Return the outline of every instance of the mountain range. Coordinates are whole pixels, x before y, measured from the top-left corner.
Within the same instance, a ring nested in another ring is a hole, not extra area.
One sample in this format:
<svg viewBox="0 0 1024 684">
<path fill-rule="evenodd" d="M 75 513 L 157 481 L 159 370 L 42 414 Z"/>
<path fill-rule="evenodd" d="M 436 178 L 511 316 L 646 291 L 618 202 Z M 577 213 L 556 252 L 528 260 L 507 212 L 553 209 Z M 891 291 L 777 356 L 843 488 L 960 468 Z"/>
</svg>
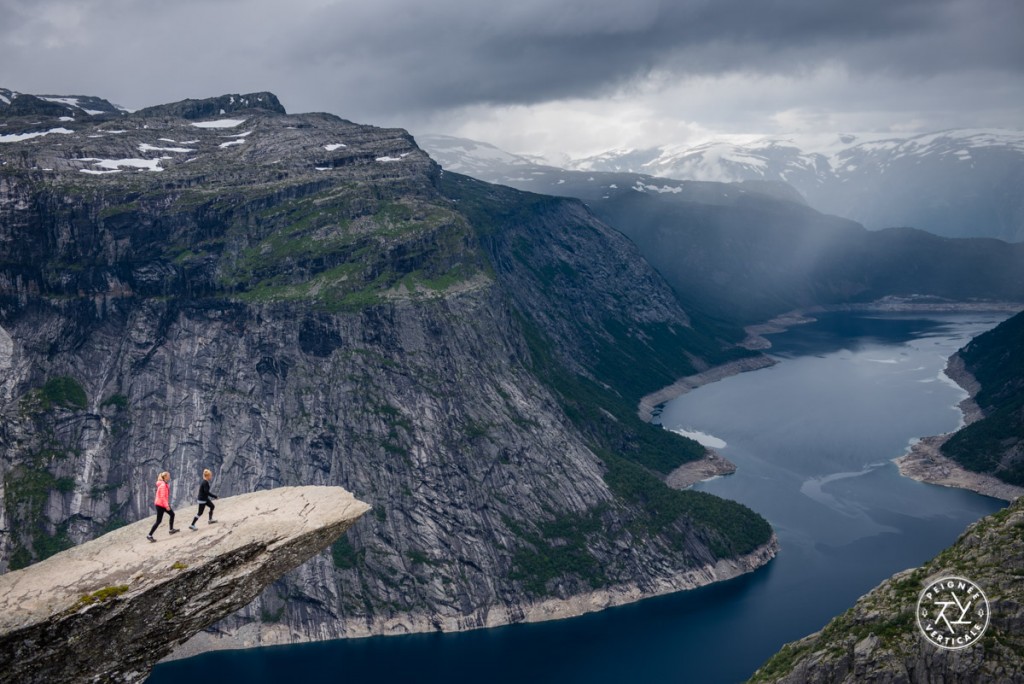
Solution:
<svg viewBox="0 0 1024 684">
<path fill-rule="evenodd" d="M 913 228 L 893 228 L 870 231 L 857 222 L 815 210 L 791 185 L 775 180 L 749 180 L 736 183 L 676 180 L 622 171 L 571 171 L 536 165 L 528 160 L 502 154 L 494 148 L 464 140 L 429 138 L 424 142 L 441 163 L 497 183 L 582 199 L 597 216 L 629 237 L 687 305 L 729 322 L 746 325 L 797 309 L 866 303 L 890 296 L 944 300 L 1001 300 L 1024 302 L 1024 245 L 990 238 L 949 238 Z"/>
<path fill-rule="evenodd" d="M 677 380 L 731 362 L 764 362 L 744 341 L 743 326 L 795 309 L 867 305 L 893 297 L 940 304 L 1005 299 L 1024 303 L 1024 246 L 990 238 L 950 238 L 907 227 L 872 231 L 850 219 L 824 213 L 788 181 L 762 177 L 737 183 L 668 179 L 631 171 L 565 170 L 539 165 L 476 143 L 448 140 L 462 155 L 436 163 L 405 130 L 361 125 L 325 113 L 289 114 L 273 93 L 228 94 L 127 112 L 100 98 L 0 94 L 0 568 L 22 568 L 63 549 L 150 515 L 155 475 L 170 469 L 178 515 L 190 510 L 199 473 L 211 467 L 220 495 L 306 483 L 342 486 L 374 507 L 341 541 L 282 580 L 216 629 L 221 636 L 245 634 L 251 643 L 470 628 L 562 616 L 732 577 L 770 562 L 778 547 L 769 523 L 744 505 L 665 485 L 666 475 L 707 455 L 702 446 L 637 418 L 640 398 Z M 1018 338 L 1014 329 L 982 345 L 983 358 L 967 360 L 983 376 Z"/>
<path fill-rule="evenodd" d="M 908 136 L 846 135 L 818 138 L 792 136 L 759 139 L 748 143 L 712 142 L 694 146 L 667 145 L 644 150 L 619 150 L 563 163 L 564 169 L 540 165 L 530 158 L 506 153 L 484 143 L 443 136 L 419 136 L 419 141 L 442 166 L 486 180 L 542 192 L 571 180 L 565 173 L 632 174 L 673 180 L 786 183 L 815 210 L 853 220 L 872 230 L 890 227 L 913 227 L 945 237 L 991 237 L 1010 242 L 1024 241 L 1024 200 L 1019 190 L 1024 184 L 1024 132 L 986 129 L 960 129 Z M 633 186 L 612 180 L 604 185 Z"/>
</svg>

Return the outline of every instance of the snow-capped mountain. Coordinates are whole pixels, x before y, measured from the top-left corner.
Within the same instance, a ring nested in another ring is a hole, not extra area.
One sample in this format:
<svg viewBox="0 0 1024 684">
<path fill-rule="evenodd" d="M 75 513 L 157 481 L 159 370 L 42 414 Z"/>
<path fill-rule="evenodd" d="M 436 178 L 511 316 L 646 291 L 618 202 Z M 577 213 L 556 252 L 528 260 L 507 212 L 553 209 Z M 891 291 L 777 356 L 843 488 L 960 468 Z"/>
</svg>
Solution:
<svg viewBox="0 0 1024 684">
<path fill-rule="evenodd" d="M 458 137 L 439 135 L 421 135 L 416 138 L 418 144 L 445 169 L 482 180 L 536 193 L 577 198 L 592 203 L 610 199 L 623 193 L 670 194 L 690 200 L 713 204 L 732 201 L 737 195 L 753 192 L 803 204 L 804 200 L 792 187 L 781 182 L 745 181 L 733 187 L 721 183 L 673 179 L 630 171 L 598 170 L 590 171 L 561 168 L 538 163 L 529 157 L 507 153 L 492 145 Z"/>
<path fill-rule="evenodd" d="M 790 182 L 803 178 L 806 182 L 829 175 L 832 171 L 830 160 L 834 155 L 863 141 L 863 137 L 844 135 L 822 139 L 782 137 L 761 139 L 746 143 L 715 141 L 693 146 L 668 145 L 644 150 L 620 150 L 572 161 L 568 165 L 571 169 L 591 171 L 634 171 L 661 177 L 722 182 L 737 182 L 747 180 L 772 180 Z"/>
<path fill-rule="evenodd" d="M 0 114 L 13 116 L 34 114 L 73 118 L 77 116 L 93 116 L 105 114 L 113 114 L 126 111 L 104 99 L 93 96 L 41 95 L 26 94 L 0 87 Z"/>
<path fill-rule="evenodd" d="M 490 144 L 457 137 L 442 135 L 421 135 L 416 137 L 418 144 L 429 150 L 432 156 L 448 170 L 475 177 L 477 173 L 490 175 L 505 172 L 514 174 L 537 164 L 526 157 L 508 153 Z"/>
<path fill-rule="evenodd" d="M 945 236 L 987 236 L 1012 241 L 1024 241 L 1024 132 L 986 129 L 963 129 L 903 137 L 846 135 L 823 138 L 767 138 L 744 144 L 713 142 L 687 148 L 668 146 L 640 152 L 635 151 L 601 155 L 572 162 L 571 168 L 590 171 L 627 170 L 668 178 L 728 182 L 755 180 L 781 180 L 793 186 L 817 209 L 859 221 L 871 229 L 902 225 L 917 227 Z"/>
<path fill-rule="evenodd" d="M 794 187 L 815 209 L 858 221 L 871 229 L 907 225 L 949 237 L 993 237 L 1015 242 L 1024 240 L 1024 132 L 986 129 L 961 129 L 911 136 L 853 135 L 773 137 L 745 143 L 711 142 L 692 147 L 672 145 L 642 150 L 616 150 L 567 163 L 565 171 L 581 173 L 630 173 L 667 179 L 718 182 L 781 181 Z M 556 172 L 555 168 L 533 165 L 527 158 L 505 153 L 491 146 L 459 139 L 459 144 L 441 145 L 431 135 L 422 144 L 445 167 L 486 180 L 520 186 L 523 180 L 538 179 Z"/>
</svg>

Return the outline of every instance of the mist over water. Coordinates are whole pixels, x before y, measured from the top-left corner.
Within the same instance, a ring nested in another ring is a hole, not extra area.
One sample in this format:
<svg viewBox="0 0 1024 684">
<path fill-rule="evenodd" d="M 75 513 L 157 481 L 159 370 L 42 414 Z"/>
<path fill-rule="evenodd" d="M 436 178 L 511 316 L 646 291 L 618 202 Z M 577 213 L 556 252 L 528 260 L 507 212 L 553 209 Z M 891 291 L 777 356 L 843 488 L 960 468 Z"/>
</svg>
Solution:
<svg viewBox="0 0 1024 684">
<path fill-rule="evenodd" d="M 738 465 L 736 474 L 699 484 L 699 489 L 742 502 L 765 516 L 779 534 L 782 550 L 774 562 L 750 575 L 701 589 L 647 600 L 568 620 L 458 633 L 385 637 L 212 653 L 156 667 L 150 683 L 228 678 L 255 684 L 300 676 L 303 682 L 593 682 L 654 681 L 733 682 L 745 679 L 783 644 L 817 630 L 892 573 L 923 563 L 954 541 L 968 524 L 1003 507 L 1005 503 L 965 491 L 927 485 L 900 477 L 892 459 L 902 454 L 913 439 L 957 429 L 962 419 L 956 405 L 966 394 L 942 374 L 948 356 L 978 334 L 997 325 L 1007 314 L 832 315 L 771 337 L 778 365 L 704 386 L 667 404 L 659 419 L 666 428 L 694 433 L 724 444 L 717 451 Z"/>
</svg>

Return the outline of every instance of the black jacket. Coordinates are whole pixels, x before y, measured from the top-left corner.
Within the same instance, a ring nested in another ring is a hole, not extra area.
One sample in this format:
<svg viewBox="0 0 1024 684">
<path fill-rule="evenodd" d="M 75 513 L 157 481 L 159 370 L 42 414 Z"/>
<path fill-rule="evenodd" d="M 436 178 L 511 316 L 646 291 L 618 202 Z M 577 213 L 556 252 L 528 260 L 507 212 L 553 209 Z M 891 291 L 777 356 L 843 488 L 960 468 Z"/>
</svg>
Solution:
<svg viewBox="0 0 1024 684">
<path fill-rule="evenodd" d="M 204 478 L 199 486 L 198 501 L 199 503 L 207 502 L 211 499 L 217 499 L 218 497 L 210 492 L 210 482 Z"/>
</svg>

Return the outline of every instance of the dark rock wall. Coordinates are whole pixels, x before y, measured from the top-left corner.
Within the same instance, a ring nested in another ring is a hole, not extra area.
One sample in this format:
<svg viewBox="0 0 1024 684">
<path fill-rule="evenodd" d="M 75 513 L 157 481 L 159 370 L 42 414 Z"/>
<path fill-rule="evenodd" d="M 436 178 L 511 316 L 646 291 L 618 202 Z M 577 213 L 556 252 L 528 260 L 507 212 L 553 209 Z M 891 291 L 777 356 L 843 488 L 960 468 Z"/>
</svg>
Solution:
<svg viewBox="0 0 1024 684">
<path fill-rule="evenodd" d="M 455 629 L 520 620 L 534 603 L 618 585 L 661 590 L 685 572 L 714 565 L 728 546 L 706 509 L 678 507 L 676 517 L 651 527 L 642 496 L 625 497 L 607 484 L 607 469 L 537 369 L 536 339 L 543 338 L 570 371 L 600 382 L 642 368 L 645 355 L 675 359 L 624 389 L 606 388 L 632 409 L 640 395 L 714 360 L 722 341 L 694 330 L 668 289 L 622 236 L 599 224 L 577 202 L 456 191 L 404 131 L 356 125 L 329 115 L 288 116 L 273 108 L 230 113 L 239 124 L 202 129 L 193 125 L 206 111 L 191 104 L 73 125 L 74 132 L 48 134 L 0 148 L 0 492 L 0 563 L 14 569 L 150 513 L 156 473 L 169 469 L 178 515 L 188 517 L 202 468 L 215 471 L 214 491 L 225 495 L 299 483 L 341 485 L 375 508 L 346 538 L 279 583 L 221 628 L 259 622 L 280 640 L 431 629 Z M 770 528 L 754 515 L 761 545 L 769 541 Z M 11 119 L 10 130 L 40 130 L 25 119 Z"/>
</svg>

